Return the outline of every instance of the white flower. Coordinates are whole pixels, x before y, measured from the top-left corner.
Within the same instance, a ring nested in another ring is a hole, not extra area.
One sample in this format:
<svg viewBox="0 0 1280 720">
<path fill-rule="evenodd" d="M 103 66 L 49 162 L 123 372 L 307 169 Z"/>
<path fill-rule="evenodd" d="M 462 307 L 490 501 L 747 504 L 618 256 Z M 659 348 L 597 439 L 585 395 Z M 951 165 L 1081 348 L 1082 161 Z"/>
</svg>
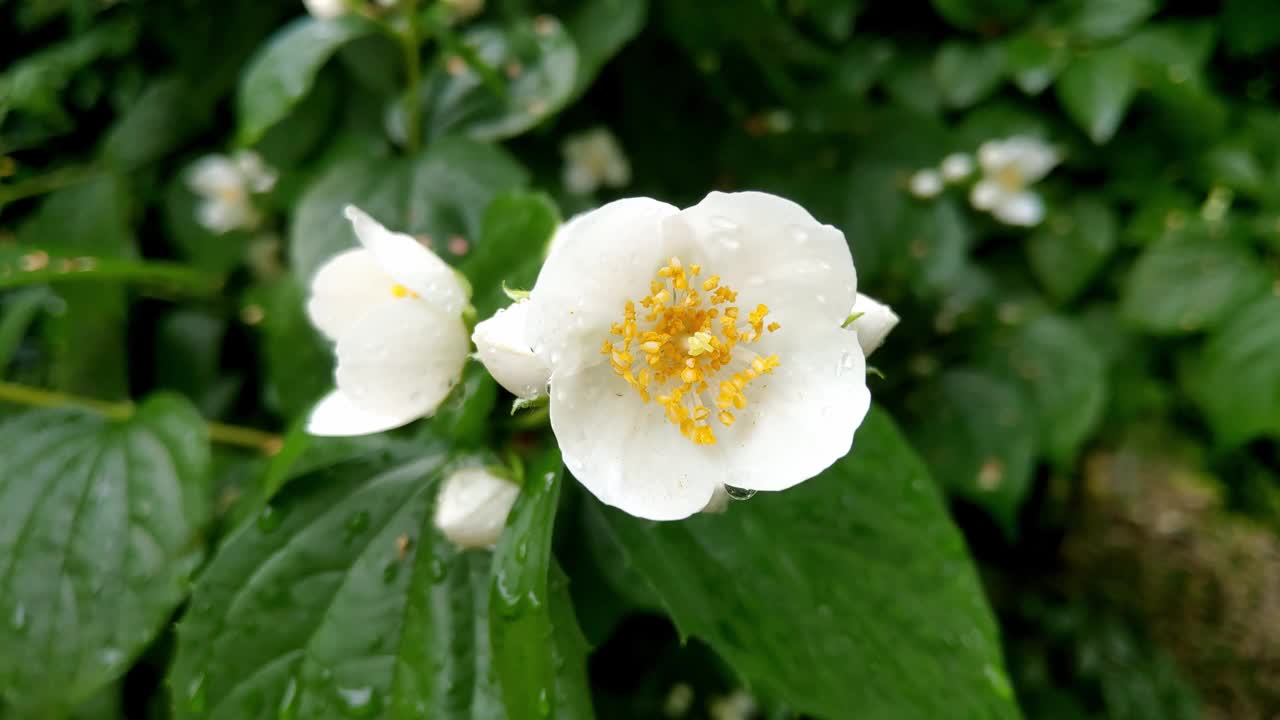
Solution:
<svg viewBox="0 0 1280 720">
<path fill-rule="evenodd" d="M 912 175 L 909 181 L 909 189 L 911 194 L 919 198 L 926 199 L 935 197 L 943 191 L 943 178 L 935 169 L 922 169 Z"/>
<path fill-rule="evenodd" d="M 360 210 L 349 205 L 344 213 L 351 222 L 362 247 L 340 253 L 323 265 L 313 277 L 307 311 L 314 325 L 337 344 L 336 390 L 319 403 L 309 418 L 308 432 L 315 435 L 363 435 L 397 427 L 433 413 L 459 378 L 470 348 L 462 313 L 468 301 L 466 288 L 448 264 L 407 234 L 391 232 Z"/>
<path fill-rule="evenodd" d="M 495 545 L 505 525 L 507 517 L 520 491 L 516 484 L 482 467 L 473 467 L 453 471 L 445 480 L 437 498 L 434 520 L 435 525 L 445 537 L 462 548 L 489 548 Z"/>
<path fill-rule="evenodd" d="M 614 135 L 602 126 L 568 138 L 562 147 L 565 163 L 563 174 L 563 182 L 567 189 L 573 194 L 588 194 L 603 186 L 618 188 L 630 183 L 631 171 L 629 162 Z"/>
<path fill-rule="evenodd" d="M 484 0 L 443 0 L 443 4 L 449 9 L 454 19 L 464 19 L 472 17 L 483 11 L 485 3 Z"/>
<path fill-rule="evenodd" d="M 882 345 L 888 334 L 899 323 L 899 318 L 889 306 L 859 292 L 849 315 L 856 316 L 849 326 L 856 334 L 864 356 L 868 356 Z"/>
<path fill-rule="evenodd" d="M 677 718 L 685 716 L 691 708 L 694 698 L 694 690 L 689 684 L 681 682 L 672 686 L 664 703 L 663 709 L 664 715 L 670 718 Z"/>
<path fill-rule="evenodd" d="M 755 700 L 749 693 L 742 689 L 736 689 L 728 695 L 716 698 L 709 703 L 708 712 L 711 720 L 747 720 L 757 711 L 757 704 Z"/>
<path fill-rule="evenodd" d="M 941 174 L 944 180 L 950 183 L 960 182 L 967 179 L 972 173 L 974 169 L 973 157 L 966 153 L 953 153 L 945 156 L 940 165 Z"/>
<path fill-rule="evenodd" d="M 471 338 L 477 349 L 477 358 L 500 385 L 521 399 L 532 399 L 543 395 L 550 376 L 550 370 L 532 350 L 527 337 L 527 317 L 530 304 L 527 300 L 497 311 L 493 316 L 477 324 Z"/>
<path fill-rule="evenodd" d="M 1045 209 L 1041 197 L 1027 187 L 1043 178 L 1061 159 L 1053 147 L 1034 137 L 1019 136 L 1007 139 L 989 141 L 979 146 L 978 159 L 984 177 L 971 189 L 970 202 L 975 208 L 991 212 L 996 219 L 1006 224 L 1018 226 L 1035 226 L 1043 220 Z"/>
<path fill-rule="evenodd" d="M 528 328 L 533 348 L 551 370 L 550 417 L 568 469 L 600 500 L 639 517 L 667 520 L 686 517 L 706 507 L 719 487 L 727 484 L 750 490 L 784 490 L 816 475 L 845 454 L 870 404 L 864 357 L 855 334 L 840 328 L 856 298 L 856 275 L 847 242 L 839 230 L 819 223 L 796 203 L 762 192 L 714 193 L 686 211 L 645 197 L 612 202 L 574 221 L 544 265 L 530 297 Z"/>
<path fill-rule="evenodd" d="M 314 17 L 321 19 L 326 19 L 340 16 L 348 12 L 347 3 L 343 0 L 302 0 L 308 12 Z"/>
<path fill-rule="evenodd" d="M 197 208 L 197 218 L 200 224 L 213 232 L 220 234 L 240 229 L 251 230 L 261 221 L 261 214 L 253 205 L 252 194 L 269 192 L 274 186 L 278 177 L 275 171 L 267 167 L 257 153 L 249 150 L 240 150 L 230 157 L 216 154 L 203 157 L 190 168 L 186 175 L 187 185 L 202 199 Z"/>
</svg>

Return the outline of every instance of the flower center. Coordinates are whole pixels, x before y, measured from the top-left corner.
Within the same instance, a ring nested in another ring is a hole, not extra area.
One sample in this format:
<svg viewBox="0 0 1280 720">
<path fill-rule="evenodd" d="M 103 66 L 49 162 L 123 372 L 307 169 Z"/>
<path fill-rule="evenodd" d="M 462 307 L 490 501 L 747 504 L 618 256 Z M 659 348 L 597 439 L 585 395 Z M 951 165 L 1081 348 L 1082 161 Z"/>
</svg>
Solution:
<svg viewBox="0 0 1280 720">
<path fill-rule="evenodd" d="M 1022 190 L 1025 184 L 1023 176 L 1020 170 L 1016 165 L 1011 164 L 1003 167 L 996 173 L 996 182 L 1007 192 L 1013 193 Z"/>
<path fill-rule="evenodd" d="M 746 389 L 759 375 L 771 373 L 780 363 L 776 355 L 764 357 L 746 347 L 780 328 L 777 322 L 764 323 L 770 309 L 762 303 L 743 320 L 736 304 L 737 293 L 713 274 L 699 283 L 696 279 L 703 271 L 698 264 L 685 265 L 674 256 L 659 270 L 650 285 L 650 294 L 637 303 L 629 299 L 625 304 L 622 322 L 612 324 L 610 338 L 605 339 L 600 352 L 609 357 L 614 372 L 636 391 L 644 403 L 654 400 L 665 409 L 667 419 L 695 444 L 708 445 L 716 443 L 711 417 L 727 428 L 735 422 L 734 412 L 747 406 Z M 704 402 L 703 393 L 709 394 L 714 386 L 715 396 L 711 402 Z"/>
</svg>

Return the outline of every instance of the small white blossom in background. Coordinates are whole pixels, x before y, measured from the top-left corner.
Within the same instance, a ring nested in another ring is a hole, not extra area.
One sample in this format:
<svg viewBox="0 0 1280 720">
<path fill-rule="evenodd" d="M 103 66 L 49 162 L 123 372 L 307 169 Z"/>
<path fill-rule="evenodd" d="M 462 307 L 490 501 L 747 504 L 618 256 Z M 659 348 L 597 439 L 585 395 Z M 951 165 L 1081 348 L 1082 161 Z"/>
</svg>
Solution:
<svg viewBox="0 0 1280 720">
<path fill-rule="evenodd" d="M 483 11 L 485 4 L 485 0 L 442 0 L 442 4 L 448 9 L 453 19 L 458 20 L 464 20 L 475 16 L 479 14 Z"/>
<path fill-rule="evenodd" d="M 859 292 L 849 315 L 854 318 L 848 325 L 857 335 L 858 340 L 865 356 L 869 356 L 882 345 L 888 334 L 898 323 L 900 319 L 889 306 Z"/>
<path fill-rule="evenodd" d="M 998 221 L 1009 225 L 1027 227 L 1038 225 L 1044 219 L 1045 209 L 1041 195 L 1027 188 L 1048 174 L 1061 161 L 1058 152 L 1044 141 L 1028 136 L 1018 136 L 1002 140 L 994 140 L 983 143 L 978 150 L 978 162 L 982 171 L 982 177 L 973 187 L 970 193 L 970 203 L 977 209 L 990 212 Z"/>
<path fill-rule="evenodd" d="M 589 194 L 604 186 L 615 188 L 623 187 L 630 182 L 631 170 L 629 162 L 615 136 L 607 129 L 600 127 L 572 136 L 566 140 L 562 147 L 565 163 L 563 173 L 563 181 L 566 188 L 573 194 Z"/>
<path fill-rule="evenodd" d="M 948 183 L 957 183 L 968 179 L 974 171 L 974 160 L 968 153 L 952 153 L 943 158 L 939 168 L 943 179 Z"/>
<path fill-rule="evenodd" d="M 755 714 L 758 708 L 755 699 L 743 689 L 736 689 L 728 695 L 715 698 L 708 704 L 708 714 L 712 720 L 747 720 Z"/>
<path fill-rule="evenodd" d="M 908 186 L 911 194 L 918 198 L 927 199 L 935 197 L 942 192 L 944 185 L 942 176 L 938 171 L 931 169 L 923 169 L 914 173 L 909 180 Z"/>
<path fill-rule="evenodd" d="M 529 304 L 526 300 L 497 311 L 493 316 L 477 324 L 471 338 L 477 349 L 477 358 L 500 385 L 520 399 L 528 400 L 543 396 L 550 377 L 550 371 L 532 350 L 527 335 L 527 319 Z"/>
<path fill-rule="evenodd" d="M 646 197 L 618 200 L 581 216 L 563 228 L 530 293 L 527 326 L 529 347 L 550 370 L 550 420 L 569 471 L 603 502 L 639 517 L 658 520 L 683 519 L 708 507 L 727 483 L 745 491 L 781 491 L 813 477 L 848 453 L 870 403 L 864 355 L 856 333 L 842 327 L 856 298 L 856 271 L 842 232 L 817 221 L 799 205 L 768 193 L 714 193 L 685 210 Z"/>
<path fill-rule="evenodd" d="M 337 17 L 347 13 L 349 9 L 346 0 L 303 0 L 304 5 L 309 14 L 319 19 L 327 19 Z"/>
<path fill-rule="evenodd" d="M 691 709 L 694 698 L 693 688 L 688 683 L 678 683 L 672 686 L 665 700 L 663 708 L 664 715 L 669 718 L 681 718 Z"/>
<path fill-rule="evenodd" d="M 505 525 L 507 517 L 520 491 L 515 483 L 481 466 L 456 470 L 447 476 L 438 495 L 434 518 L 435 527 L 450 541 L 462 548 L 491 548 L 496 544 Z"/>
<path fill-rule="evenodd" d="M 319 402 L 309 417 L 307 431 L 314 435 L 347 436 L 368 434 L 390 429 L 432 414 L 459 379 L 471 347 L 462 314 L 468 303 L 468 290 L 452 268 L 411 236 L 390 231 L 359 209 L 348 205 L 345 212 L 361 245 L 333 257 L 315 273 L 307 306 L 308 316 L 318 329 L 337 344 L 336 390 Z"/>
<path fill-rule="evenodd" d="M 261 221 L 261 214 L 253 203 L 253 195 L 269 192 L 277 182 L 277 173 L 265 165 L 258 153 L 242 149 L 231 156 L 210 155 L 200 159 L 187 171 L 186 178 L 188 186 L 201 199 L 197 209 L 197 221 L 211 232 L 221 234 L 235 230 L 253 230 Z"/>
</svg>

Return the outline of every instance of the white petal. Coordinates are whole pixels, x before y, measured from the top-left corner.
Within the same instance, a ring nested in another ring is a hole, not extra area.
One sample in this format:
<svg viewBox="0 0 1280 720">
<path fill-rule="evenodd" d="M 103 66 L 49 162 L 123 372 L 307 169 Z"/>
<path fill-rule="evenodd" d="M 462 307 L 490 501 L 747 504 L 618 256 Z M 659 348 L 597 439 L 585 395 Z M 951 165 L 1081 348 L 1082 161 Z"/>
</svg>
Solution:
<svg viewBox="0 0 1280 720">
<path fill-rule="evenodd" d="M 1028 227 L 1038 225 L 1043 219 L 1045 212 L 1043 201 L 1038 194 L 1028 191 L 1004 195 L 992 210 L 993 215 L 1002 222 L 1009 225 Z"/>
<path fill-rule="evenodd" d="M 329 338 L 335 340 L 358 321 L 373 307 L 393 299 L 394 280 L 382 270 L 370 251 L 363 248 L 353 248 L 334 256 L 318 269 L 313 277 L 307 311 L 311 322 Z"/>
<path fill-rule="evenodd" d="M 638 517 L 656 520 L 679 520 L 702 510 L 725 480 L 723 464 L 719 462 L 720 450 L 715 446 L 697 446 L 680 435 L 678 428 L 667 422 L 661 408 L 641 402 L 638 396 L 615 376 L 608 365 L 599 365 L 568 376 L 555 375 L 552 380 L 551 421 L 566 466 L 588 490 L 603 502 Z"/>
<path fill-rule="evenodd" d="M 563 239 L 573 232 L 574 224 L 591 213 L 589 212 L 578 213 L 562 223 L 553 235 L 548 244 L 544 255 L 548 257 L 563 243 Z"/>
<path fill-rule="evenodd" d="M 612 202 L 572 220 L 554 240 L 555 249 L 544 263 L 530 297 L 528 327 L 533 349 L 553 371 L 569 374 L 583 367 L 600 363 L 605 358 L 598 352 L 602 342 L 610 335 L 610 324 L 621 320 L 626 300 L 637 300 L 649 294 L 649 281 L 672 254 L 662 227 L 663 220 L 677 214 L 676 207 L 647 198 L 631 198 Z"/>
<path fill-rule="evenodd" d="M 391 416 L 426 416 L 432 414 L 459 378 L 469 350 L 466 328 L 459 316 L 445 313 L 435 306 L 417 299 L 402 298 L 376 306 L 338 338 L 336 349 L 338 363 L 335 375 L 338 387 L 356 403 L 371 412 Z"/>
<path fill-rule="evenodd" d="M 1006 194 L 995 181 L 984 179 L 975 184 L 970 193 L 970 202 L 973 207 L 980 210 L 991 210 Z"/>
<path fill-rule="evenodd" d="M 562 181 L 567 191 L 572 194 L 581 195 L 586 195 L 595 191 L 600 186 L 600 179 L 593 173 L 589 167 L 582 163 L 566 162 L 563 172 Z"/>
<path fill-rule="evenodd" d="M 345 13 L 347 9 L 343 0 L 303 0 L 304 5 L 309 13 L 316 18 L 324 19 L 336 17 Z"/>
<path fill-rule="evenodd" d="M 981 144 L 978 150 L 978 162 L 985 174 L 996 174 L 1010 162 L 1010 153 L 1003 140 L 991 140 Z"/>
<path fill-rule="evenodd" d="M 477 324 L 471 338 L 477 349 L 477 357 L 497 382 L 514 395 L 526 399 L 535 398 L 542 395 L 550 378 L 550 371 L 532 350 L 527 331 L 527 320 L 530 303 L 525 301 L 500 309 L 491 317 Z"/>
<path fill-rule="evenodd" d="M 186 173 L 187 184 L 197 194 L 212 198 L 244 193 L 243 179 L 235 163 L 228 157 L 221 155 L 210 155 L 202 158 L 192 165 Z"/>
<path fill-rule="evenodd" d="M 260 220 L 260 215 L 245 198 L 237 198 L 225 199 L 213 197 L 203 201 L 197 207 L 197 222 L 215 234 L 222 234 L 235 230 L 255 228 Z"/>
<path fill-rule="evenodd" d="M 307 432 L 312 435 L 345 437 L 372 434 L 402 426 L 417 418 L 419 414 L 397 415 L 382 415 L 368 412 L 355 404 L 349 397 L 340 391 L 335 390 L 323 398 L 312 410 L 307 422 Z"/>
<path fill-rule="evenodd" d="M 909 190 L 915 197 L 926 199 L 935 197 L 942 192 L 944 185 L 942 176 L 936 170 L 926 169 L 918 171 L 912 175 L 909 181 Z"/>
<path fill-rule="evenodd" d="M 435 254 L 409 235 L 390 231 L 356 206 L 346 206 L 345 216 L 352 222 L 356 235 L 363 246 L 372 252 L 384 271 L 402 285 L 420 295 L 422 299 L 436 305 L 449 314 L 459 314 L 468 302 L 467 291 L 452 268 Z"/>
<path fill-rule="evenodd" d="M 854 434 L 870 407 L 870 394 L 866 385 L 865 360 L 856 334 L 837 329 L 824 329 L 787 339 L 790 347 L 777 350 L 782 366 L 752 382 L 746 392 L 748 406 L 738 412 L 734 427 L 718 433 L 728 474 L 724 482 L 742 488 L 758 490 L 784 490 L 816 475 L 849 452 Z M 784 333 L 777 333 L 780 342 Z"/>
<path fill-rule="evenodd" d="M 946 181 L 952 183 L 966 180 L 974 171 L 974 160 L 968 153 L 953 153 L 944 157 L 940 165 L 941 174 Z"/>
<path fill-rule="evenodd" d="M 807 324 L 825 325 L 839 329 L 855 299 L 857 281 L 852 256 L 842 231 L 816 221 L 802 206 L 783 198 L 762 192 L 712 193 L 698 204 L 683 211 L 665 224 L 673 247 L 680 250 L 685 263 L 701 263 L 704 275 L 715 274 L 741 294 L 736 305 L 747 309 L 763 303 L 771 309 L 769 317 L 786 327 Z"/>
<path fill-rule="evenodd" d="M 516 484 L 481 467 L 474 467 L 456 470 L 446 478 L 437 498 L 434 523 L 444 536 L 462 548 L 488 548 L 495 545 L 505 525 L 507 517 L 520 491 Z"/>
<path fill-rule="evenodd" d="M 899 323 L 899 318 L 888 305 L 882 303 L 869 296 L 859 293 L 850 313 L 862 313 L 849 327 L 855 332 L 864 355 L 868 356 L 881 345 L 889 333 Z"/>
<path fill-rule="evenodd" d="M 264 193 L 270 191 L 274 186 L 279 176 L 275 170 L 267 166 L 259 154 L 251 150 L 240 150 L 235 154 L 233 159 L 244 182 L 254 193 Z"/>
<path fill-rule="evenodd" d="M 1011 163 L 1016 167 L 1025 184 L 1031 184 L 1043 178 L 1060 160 L 1058 153 L 1052 146 L 1037 138 L 1029 136 L 1018 136 L 1005 141 Z"/>
</svg>

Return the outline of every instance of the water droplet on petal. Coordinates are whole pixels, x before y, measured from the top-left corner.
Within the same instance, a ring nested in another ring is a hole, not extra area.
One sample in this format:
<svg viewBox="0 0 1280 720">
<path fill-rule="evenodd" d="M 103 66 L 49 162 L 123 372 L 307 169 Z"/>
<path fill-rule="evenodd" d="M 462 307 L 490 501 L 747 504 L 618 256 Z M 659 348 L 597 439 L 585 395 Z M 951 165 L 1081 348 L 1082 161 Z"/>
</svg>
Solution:
<svg viewBox="0 0 1280 720">
<path fill-rule="evenodd" d="M 715 215 L 710 218 L 710 222 L 713 227 L 725 230 L 735 230 L 739 228 L 738 224 L 725 216 Z"/>
<path fill-rule="evenodd" d="M 756 490 L 740 488 L 735 486 L 726 485 L 724 486 L 726 494 L 732 499 L 743 501 L 748 500 L 756 494 Z"/>
<path fill-rule="evenodd" d="M 806 229 L 799 226 L 792 226 L 789 230 L 789 234 L 792 240 L 797 244 L 805 244 L 810 238 L 810 233 Z"/>
</svg>

